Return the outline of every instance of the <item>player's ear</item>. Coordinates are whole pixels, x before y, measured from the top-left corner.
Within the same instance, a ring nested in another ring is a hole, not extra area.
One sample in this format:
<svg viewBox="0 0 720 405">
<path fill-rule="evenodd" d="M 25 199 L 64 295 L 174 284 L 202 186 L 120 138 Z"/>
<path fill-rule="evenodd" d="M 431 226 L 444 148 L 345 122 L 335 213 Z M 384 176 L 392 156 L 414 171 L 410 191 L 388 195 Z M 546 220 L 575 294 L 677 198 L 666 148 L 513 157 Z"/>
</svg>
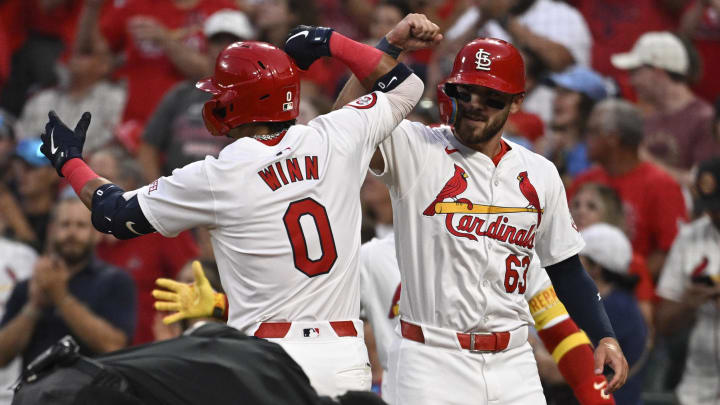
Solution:
<svg viewBox="0 0 720 405">
<path fill-rule="evenodd" d="M 516 95 L 513 96 L 510 106 L 510 113 L 516 113 L 521 110 L 520 109 L 525 97 L 525 93 L 523 91 L 523 93 Z"/>
</svg>

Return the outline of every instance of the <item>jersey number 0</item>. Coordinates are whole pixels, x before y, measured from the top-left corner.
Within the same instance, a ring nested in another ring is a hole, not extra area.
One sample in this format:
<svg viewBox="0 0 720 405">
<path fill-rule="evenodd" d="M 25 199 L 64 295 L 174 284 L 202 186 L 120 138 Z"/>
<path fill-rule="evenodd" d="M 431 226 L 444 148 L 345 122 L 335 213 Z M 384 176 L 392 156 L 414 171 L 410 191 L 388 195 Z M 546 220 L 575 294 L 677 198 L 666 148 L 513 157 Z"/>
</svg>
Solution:
<svg viewBox="0 0 720 405">
<path fill-rule="evenodd" d="M 311 198 L 307 198 L 290 203 L 283 219 L 292 248 L 295 267 L 301 272 L 310 277 L 328 273 L 337 259 L 337 253 L 333 235 L 328 216 L 324 206 Z M 307 242 L 300 223 L 300 218 L 306 214 L 312 217 L 317 230 L 321 248 L 321 256 L 315 260 L 310 259 L 308 249 Z"/>
</svg>

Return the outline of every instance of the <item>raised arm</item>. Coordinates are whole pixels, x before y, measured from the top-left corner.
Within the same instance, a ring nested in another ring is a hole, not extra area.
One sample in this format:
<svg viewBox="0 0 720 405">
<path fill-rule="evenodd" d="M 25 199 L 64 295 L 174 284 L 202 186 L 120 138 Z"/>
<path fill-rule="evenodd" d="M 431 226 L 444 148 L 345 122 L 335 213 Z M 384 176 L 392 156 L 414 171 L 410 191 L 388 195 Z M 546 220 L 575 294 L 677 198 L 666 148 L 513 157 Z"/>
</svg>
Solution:
<svg viewBox="0 0 720 405">
<path fill-rule="evenodd" d="M 49 114 L 49 120 L 41 137 L 43 143 L 40 150 L 50 161 L 56 169 L 60 177 L 66 177 L 80 199 L 92 213 L 92 221 L 95 228 L 100 232 L 111 234 L 120 239 L 128 239 L 156 231 L 150 224 L 141 209 L 136 194 L 126 199 L 122 189 L 106 179 L 99 176 L 82 160 L 82 152 L 87 130 L 90 124 L 91 116 L 90 112 L 85 112 L 77 124 L 74 130 L 69 129 L 52 110 Z"/>
<path fill-rule="evenodd" d="M 442 40 L 442 36 L 439 32 L 438 26 L 432 22 L 423 14 L 409 14 L 388 33 L 385 36 L 375 48 L 385 53 L 384 58 L 388 58 L 397 59 L 401 52 L 422 49 L 435 45 Z M 353 75 L 347 82 L 340 93 L 333 106 L 333 110 L 340 108 L 344 105 L 362 95 L 372 88 L 367 83 L 359 81 L 356 75 Z"/>
</svg>

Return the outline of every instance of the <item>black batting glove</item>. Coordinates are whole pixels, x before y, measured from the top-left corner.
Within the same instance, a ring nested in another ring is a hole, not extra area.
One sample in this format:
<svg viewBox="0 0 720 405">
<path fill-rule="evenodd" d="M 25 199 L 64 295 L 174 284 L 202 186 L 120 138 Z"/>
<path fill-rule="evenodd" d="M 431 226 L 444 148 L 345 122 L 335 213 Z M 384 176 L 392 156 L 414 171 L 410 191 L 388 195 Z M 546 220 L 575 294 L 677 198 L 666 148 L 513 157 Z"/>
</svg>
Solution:
<svg viewBox="0 0 720 405">
<path fill-rule="evenodd" d="M 57 171 L 60 177 L 64 177 L 61 170 L 64 164 L 69 160 L 73 158 L 82 158 L 82 150 L 86 137 L 86 133 L 90 123 L 91 118 L 91 114 L 88 112 L 83 113 L 74 130 L 69 129 L 60 119 L 54 111 L 49 111 L 49 120 L 45 127 L 45 131 L 41 135 L 42 143 L 40 150 L 50 161 Z"/>
<path fill-rule="evenodd" d="M 330 38 L 334 29 L 326 27 L 319 27 L 303 25 L 299 25 L 291 30 L 289 33 L 284 46 L 284 51 L 290 55 L 295 61 L 298 67 L 303 70 L 307 70 L 318 58 L 325 56 L 331 56 L 329 47 L 330 45 Z"/>
</svg>

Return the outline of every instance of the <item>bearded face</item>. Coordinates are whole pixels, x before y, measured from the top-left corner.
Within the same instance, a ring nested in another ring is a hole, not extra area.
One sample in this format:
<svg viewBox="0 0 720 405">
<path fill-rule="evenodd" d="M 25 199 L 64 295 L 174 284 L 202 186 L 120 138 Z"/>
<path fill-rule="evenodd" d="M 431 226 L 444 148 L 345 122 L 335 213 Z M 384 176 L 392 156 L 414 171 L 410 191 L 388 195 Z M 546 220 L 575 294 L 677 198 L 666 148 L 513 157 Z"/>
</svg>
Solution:
<svg viewBox="0 0 720 405">
<path fill-rule="evenodd" d="M 522 97 L 496 91 L 492 89 L 480 86 L 458 85 L 456 89 L 456 97 L 458 101 L 458 115 L 455 125 L 455 131 L 457 136 L 465 145 L 469 146 L 486 143 L 501 132 L 510 113 L 518 110 L 522 101 Z"/>
<path fill-rule="evenodd" d="M 95 244 L 98 239 L 98 234 L 93 227 L 90 218 L 90 213 L 80 200 L 69 200 L 67 201 L 61 201 L 55 209 L 53 216 L 51 239 L 54 250 L 68 265 L 77 264 L 89 258 L 93 252 Z"/>
</svg>

